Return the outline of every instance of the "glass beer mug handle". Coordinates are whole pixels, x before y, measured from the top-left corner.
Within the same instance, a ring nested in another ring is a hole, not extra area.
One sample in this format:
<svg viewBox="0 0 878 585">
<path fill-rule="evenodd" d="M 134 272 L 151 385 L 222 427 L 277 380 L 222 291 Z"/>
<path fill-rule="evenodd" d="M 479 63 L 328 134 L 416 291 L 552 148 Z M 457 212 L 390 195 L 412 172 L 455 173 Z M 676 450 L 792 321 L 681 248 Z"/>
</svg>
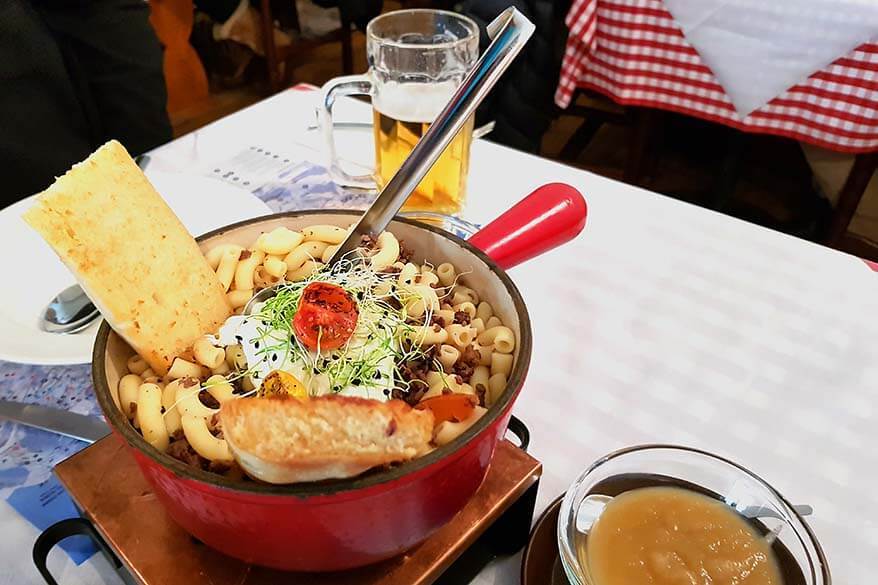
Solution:
<svg viewBox="0 0 878 585">
<path fill-rule="evenodd" d="M 343 170 L 338 158 L 334 140 L 332 114 L 334 105 L 337 98 L 342 96 L 359 95 L 372 96 L 374 85 L 369 75 L 351 75 L 336 78 L 326 83 L 321 90 L 322 94 L 321 104 L 319 108 L 320 124 L 328 150 L 329 166 L 329 173 L 333 180 L 340 185 L 372 190 L 377 190 L 373 174 L 357 175 L 352 175 Z"/>
</svg>

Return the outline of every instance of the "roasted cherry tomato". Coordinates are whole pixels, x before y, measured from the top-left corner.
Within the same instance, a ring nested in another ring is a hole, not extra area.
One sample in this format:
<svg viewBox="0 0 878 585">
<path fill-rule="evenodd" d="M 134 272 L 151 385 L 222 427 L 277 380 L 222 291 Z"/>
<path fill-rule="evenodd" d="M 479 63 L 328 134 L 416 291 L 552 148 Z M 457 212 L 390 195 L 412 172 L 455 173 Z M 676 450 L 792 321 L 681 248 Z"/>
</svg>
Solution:
<svg viewBox="0 0 878 585">
<path fill-rule="evenodd" d="M 313 282 L 304 288 L 293 322 L 293 326 L 297 337 L 310 350 L 333 350 L 345 344 L 354 332 L 358 318 L 357 304 L 351 295 L 340 286 L 323 282 Z"/>
<path fill-rule="evenodd" d="M 429 410 L 433 413 L 435 426 L 444 421 L 461 422 L 468 419 L 472 414 L 478 402 L 476 397 L 470 394 L 456 393 L 452 393 L 425 399 L 417 404 L 415 408 L 421 410 Z"/>
</svg>

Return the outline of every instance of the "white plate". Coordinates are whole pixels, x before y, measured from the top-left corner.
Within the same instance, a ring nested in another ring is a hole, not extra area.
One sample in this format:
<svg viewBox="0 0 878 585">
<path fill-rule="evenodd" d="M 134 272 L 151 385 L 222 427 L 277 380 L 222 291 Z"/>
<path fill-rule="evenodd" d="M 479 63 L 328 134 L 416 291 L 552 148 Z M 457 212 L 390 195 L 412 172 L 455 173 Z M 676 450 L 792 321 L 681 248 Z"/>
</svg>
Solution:
<svg viewBox="0 0 878 585">
<path fill-rule="evenodd" d="M 100 319 L 83 331 L 75 334 L 62 335 L 43 332 L 38 326 L 39 315 L 48 303 L 58 292 L 75 283 L 74 278 L 47 244 L 20 217 L 33 203 L 33 196 L 0 211 L 0 232 L 6 253 L 7 281 L 0 291 L 0 322 L 3 328 L 0 338 L 0 359 L 14 362 L 51 365 L 86 363 L 91 361 L 92 347 Z M 191 233 L 197 235 L 238 221 L 272 213 L 263 202 L 247 191 L 217 180 L 200 176 L 146 171 L 150 180 Z"/>
</svg>

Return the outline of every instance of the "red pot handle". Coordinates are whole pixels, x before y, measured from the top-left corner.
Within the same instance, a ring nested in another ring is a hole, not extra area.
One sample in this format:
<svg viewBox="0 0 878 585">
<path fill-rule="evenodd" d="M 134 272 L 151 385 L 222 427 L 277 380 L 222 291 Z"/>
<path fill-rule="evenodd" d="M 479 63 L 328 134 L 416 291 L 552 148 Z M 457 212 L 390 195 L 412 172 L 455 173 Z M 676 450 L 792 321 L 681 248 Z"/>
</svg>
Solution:
<svg viewBox="0 0 878 585">
<path fill-rule="evenodd" d="M 587 207 L 583 196 L 572 186 L 562 183 L 549 183 L 538 188 L 467 240 L 483 251 L 503 269 L 508 269 L 572 240 L 582 231 L 586 223 Z"/>
</svg>

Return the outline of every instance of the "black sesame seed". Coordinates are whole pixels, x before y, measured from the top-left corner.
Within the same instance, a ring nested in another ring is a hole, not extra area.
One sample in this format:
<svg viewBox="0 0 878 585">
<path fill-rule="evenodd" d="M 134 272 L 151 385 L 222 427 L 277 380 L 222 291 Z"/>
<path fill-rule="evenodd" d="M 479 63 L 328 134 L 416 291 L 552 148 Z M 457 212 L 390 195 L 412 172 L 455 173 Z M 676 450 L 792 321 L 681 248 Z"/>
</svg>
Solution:
<svg viewBox="0 0 878 585">
<path fill-rule="evenodd" d="M 359 379 L 354 379 L 350 382 L 355 386 L 359 386 L 361 384 L 361 380 Z"/>
<path fill-rule="evenodd" d="M 389 396 L 390 394 L 391 393 L 389 389 L 384 389 L 383 392 L 385 396 Z"/>
<path fill-rule="evenodd" d="M 272 361 L 277 361 L 278 357 L 277 354 L 272 354 Z"/>
<path fill-rule="evenodd" d="M 373 377 L 376 379 L 380 379 L 382 376 L 380 371 L 376 370 L 374 373 Z"/>
<path fill-rule="evenodd" d="M 235 339 L 239 342 L 242 342 L 243 340 L 242 336 L 238 335 L 235 335 Z"/>
<path fill-rule="evenodd" d="M 357 294 L 357 299 L 361 301 L 364 299 L 364 295 L 365 296 L 363 291 L 359 291 Z"/>
<path fill-rule="evenodd" d="M 255 341 L 254 346 L 255 349 L 259 349 L 260 344 L 259 343 L 258 341 Z"/>
<path fill-rule="evenodd" d="M 318 374 L 319 372 L 318 368 L 317 367 L 313 367 L 312 370 L 314 374 Z"/>
</svg>

